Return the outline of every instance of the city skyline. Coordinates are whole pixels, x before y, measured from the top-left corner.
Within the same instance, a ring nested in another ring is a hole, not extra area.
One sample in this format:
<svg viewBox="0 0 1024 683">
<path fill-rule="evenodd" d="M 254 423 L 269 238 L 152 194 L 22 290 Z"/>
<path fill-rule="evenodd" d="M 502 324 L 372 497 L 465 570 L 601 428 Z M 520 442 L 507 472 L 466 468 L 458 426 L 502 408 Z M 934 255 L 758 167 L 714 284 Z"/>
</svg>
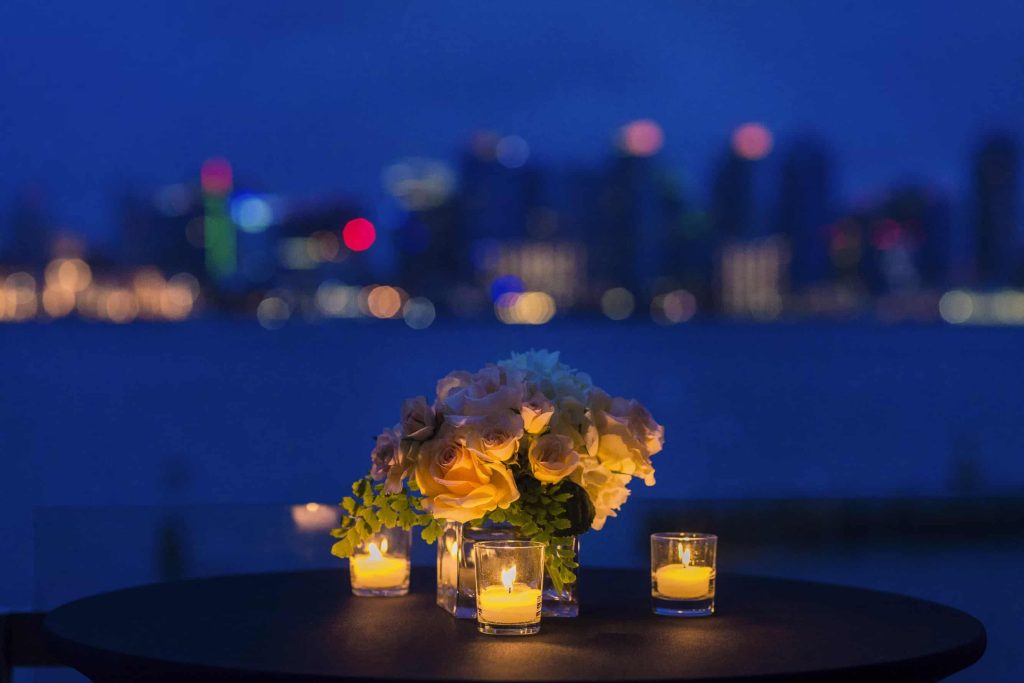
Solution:
<svg viewBox="0 0 1024 683">
<path fill-rule="evenodd" d="M 443 158 L 474 129 L 482 126 L 526 139 L 536 159 L 551 165 L 594 165 L 604 155 L 610 131 L 633 119 L 652 118 L 664 126 L 666 161 L 690 174 L 687 184 L 702 189 L 718 162 L 719 141 L 744 121 L 763 121 L 781 144 L 807 129 L 830 141 L 840 165 L 835 193 L 850 202 L 913 176 L 926 177 L 947 191 L 970 183 L 966 170 L 979 132 L 1004 129 L 1021 137 L 1024 100 L 1014 88 L 1024 51 L 1014 29 L 1024 20 L 1024 8 L 1008 0 L 989 1 L 983 14 L 967 2 L 902 0 L 879 7 L 847 2 L 831 7 L 805 0 L 768 4 L 725 1 L 621 7 L 570 2 L 543 9 L 514 3 L 485 8 L 441 3 L 424 8 L 404 2 L 357 8 L 326 3 L 291 11 L 261 0 L 228 17 L 206 3 L 120 7 L 65 3 L 58 12 L 21 2 L 4 7 L 0 30 L 0 90 L 6 98 L 0 117 L 0 156 L 5 168 L 0 207 L 11 206 L 14 194 L 30 183 L 42 183 L 49 193 L 54 220 L 101 242 L 114 239 L 117 209 L 109 199 L 127 184 L 155 184 L 191 173 L 207 158 L 221 155 L 283 193 L 319 195 L 337 189 L 380 202 L 379 169 L 404 156 Z M 41 49 L 56 40 L 67 50 Z"/>
<path fill-rule="evenodd" d="M 1024 323 L 1024 292 L 1008 291 L 990 300 L 949 287 L 1004 288 L 1024 285 L 1024 263 L 1019 236 L 1020 160 L 1017 140 L 1005 134 L 982 137 L 971 165 L 970 218 L 961 226 L 950 209 L 955 200 L 926 183 L 896 185 L 868 201 L 849 206 L 834 197 L 835 160 L 827 141 L 811 134 L 781 145 L 764 124 L 742 123 L 725 142 L 706 204 L 699 202 L 661 155 L 665 134 L 657 122 L 641 118 L 618 129 L 612 152 L 600 166 L 560 168 L 532 162 L 527 141 L 517 136 L 478 130 L 462 147 L 456 167 L 436 159 L 403 159 L 386 168 L 380 178 L 400 210 L 388 225 L 375 218 L 387 212 L 360 196 L 291 197 L 248 183 L 226 158 L 210 157 L 192 180 L 119 196 L 121 233 L 117 250 L 97 250 L 46 223 L 43 201 L 29 194 L 11 213 L 11 246 L 0 257 L 8 266 L 6 319 L 24 320 L 44 311 L 50 318 L 76 313 L 126 322 L 136 317 L 178 320 L 200 308 L 252 313 L 274 325 L 303 310 L 327 317 L 407 317 L 427 327 L 437 314 L 477 318 L 491 308 L 501 322 L 543 324 L 555 315 L 599 312 L 616 321 L 649 308 L 652 319 L 668 324 L 685 322 L 697 314 L 761 320 L 828 315 L 964 322 Z M 969 262 L 953 248 L 956 240 L 972 244 Z M 34 278 L 45 272 L 45 288 L 37 292 Z M 772 168 L 764 163 L 772 153 L 780 158 Z"/>
</svg>

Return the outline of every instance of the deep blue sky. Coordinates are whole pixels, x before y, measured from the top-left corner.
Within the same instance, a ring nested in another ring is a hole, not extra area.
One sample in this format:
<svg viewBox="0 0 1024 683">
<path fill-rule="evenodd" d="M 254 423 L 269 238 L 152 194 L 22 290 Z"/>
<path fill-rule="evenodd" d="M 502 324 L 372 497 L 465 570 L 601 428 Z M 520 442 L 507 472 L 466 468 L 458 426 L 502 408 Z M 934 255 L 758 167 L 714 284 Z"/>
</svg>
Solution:
<svg viewBox="0 0 1024 683">
<path fill-rule="evenodd" d="M 840 167 L 840 190 L 851 199 L 907 177 L 927 178 L 961 194 L 970 153 L 980 131 L 999 127 L 1024 132 L 1024 4 L 1016 0 L 674 0 L 662 2 L 397 1 L 365 3 L 318 0 L 299 3 L 213 0 L 146 2 L 3 0 L 0 11 L 0 216 L 18 187 L 40 180 L 47 189 L 52 217 L 99 240 L 114 235 L 113 192 L 127 184 L 149 186 L 188 178 L 206 156 L 221 154 L 233 160 L 238 174 L 281 191 L 302 194 L 336 191 L 378 193 L 381 166 L 407 154 L 449 157 L 472 130 L 486 126 L 528 139 L 536 161 L 593 163 L 607 154 L 610 131 L 632 118 L 653 117 L 666 128 L 665 160 L 687 171 L 696 189 L 703 192 L 709 170 L 732 128 L 748 119 L 766 122 L 782 144 L 796 131 L 813 127 L 832 142 Z"/>
</svg>

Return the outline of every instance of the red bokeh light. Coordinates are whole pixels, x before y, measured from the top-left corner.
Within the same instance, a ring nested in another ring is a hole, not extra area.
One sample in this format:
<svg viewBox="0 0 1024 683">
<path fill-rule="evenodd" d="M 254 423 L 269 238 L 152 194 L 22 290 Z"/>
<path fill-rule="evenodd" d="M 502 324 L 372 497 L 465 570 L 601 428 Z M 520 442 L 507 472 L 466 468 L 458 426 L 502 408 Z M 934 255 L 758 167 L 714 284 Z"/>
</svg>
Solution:
<svg viewBox="0 0 1024 683">
<path fill-rule="evenodd" d="M 742 158 L 749 160 L 758 160 L 764 158 L 771 150 L 773 143 L 772 133 L 761 123 L 744 123 L 736 128 L 732 136 L 732 146 L 735 153 Z"/>
<path fill-rule="evenodd" d="M 205 193 L 223 195 L 231 192 L 233 181 L 233 174 L 230 162 L 222 157 L 213 157 L 205 161 L 201 168 L 200 177 L 202 189 Z"/>
<path fill-rule="evenodd" d="M 630 123 L 622 128 L 620 142 L 622 149 L 629 155 L 641 157 L 652 156 L 660 150 L 664 141 L 664 137 L 661 127 L 654 121 L 647 119 L 641 119 Z"/>
<path fill-rule="evenodd" d="M 343 241 L 350 250 L 359 252 L 364 251 L 370 248 L 376 239 L 376 232 L 373 224 L 368 220 L 364 218 L 355 218 L 346 223 L 342 232 Z"/>
</svg>

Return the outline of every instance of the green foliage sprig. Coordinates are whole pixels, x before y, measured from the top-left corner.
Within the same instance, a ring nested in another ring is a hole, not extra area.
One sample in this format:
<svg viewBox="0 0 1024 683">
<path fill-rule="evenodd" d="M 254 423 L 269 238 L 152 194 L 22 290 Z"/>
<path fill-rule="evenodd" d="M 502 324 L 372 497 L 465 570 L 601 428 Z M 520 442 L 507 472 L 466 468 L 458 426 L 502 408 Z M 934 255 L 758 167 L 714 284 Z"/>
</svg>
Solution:
<svg viewBox="0 0 1024 683">
<path fill-rule="evenodd" d="M 332 529 L 331 535 L 339 540 L 332 547 L 332 554 L 342 558 L 350 557 L 364 541 L 383 527 L 397 527 L 408 530 L 422 525 L 421 537 L 428 543 L 433 543 L 442 531 L 441 523 L 424 510 L 421 498 L 416 495 L 417 489 L 415 481 L 410 480 L 402 492 L 391 494 L 384 493 L 384 484 L 373 482 L 368 476 L 355 482 L 352 487 L 352 496 L 345 497 L 339 504 L 344 512 L 338 528 Z"/>
<path fill-rule="evenodd" d="M 553 484 L 544 484 L 529 476 L 521 476 L 516 481 L 521 497 L 506 510 L 497 509 L 487 514 L 487 519 L 495 523 L 507 523 L 517 528 L 521 534 L 532 540 L 546 543 L 545 568 L 556 590 L 560 591 L 577 580 L 575 572 L 579 565 L 571 545 L 562 541 L 589 528 L 595 514 L 584 491 L 576 484 L 568 480 Z"/>
</svg>

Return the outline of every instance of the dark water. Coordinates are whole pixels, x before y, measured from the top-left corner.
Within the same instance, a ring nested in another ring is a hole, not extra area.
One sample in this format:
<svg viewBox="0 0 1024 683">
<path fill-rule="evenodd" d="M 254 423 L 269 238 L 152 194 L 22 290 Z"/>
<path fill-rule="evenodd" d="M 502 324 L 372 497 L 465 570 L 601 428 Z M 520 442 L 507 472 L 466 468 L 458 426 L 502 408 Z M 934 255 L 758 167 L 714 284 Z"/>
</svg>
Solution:
<svg viewBox="0 0 1024 683">
<path fill-rule="evenodd" d="M 437 378 L 454 368 L 472 369 L 513 351 L 537 346 L 562 350 L 564 360 L 589 372 L 608 392 L 641 398 L 667 429 L 667 448 L 655 458 L 659 483 L 653 488 L 635 487 L 634 498 L 873 496 L 1024 491 L 1024 430 L 1020 430 L 1024 330 L 812 325 L 660 327 L 609 323 L 560 323 L 535 329 L 440 323 L 423 332 L 392 323 L 295 326 L 268 333 L 252 323 L 194 322 L 181 325 L 100 326 L 79 323 L 0 326 L 0 556 L 14 559 L 0 562 L 0 604 L 29 604 L 32 594 L 32 507 L 334 501 L 363 470 L 373 434 L 396 419 L 401 399 L 431 390 Z M 833 567 L 835 578 L 875 586 L 868 571 L 845 576 L 839 563 Z"/>
</svg>

